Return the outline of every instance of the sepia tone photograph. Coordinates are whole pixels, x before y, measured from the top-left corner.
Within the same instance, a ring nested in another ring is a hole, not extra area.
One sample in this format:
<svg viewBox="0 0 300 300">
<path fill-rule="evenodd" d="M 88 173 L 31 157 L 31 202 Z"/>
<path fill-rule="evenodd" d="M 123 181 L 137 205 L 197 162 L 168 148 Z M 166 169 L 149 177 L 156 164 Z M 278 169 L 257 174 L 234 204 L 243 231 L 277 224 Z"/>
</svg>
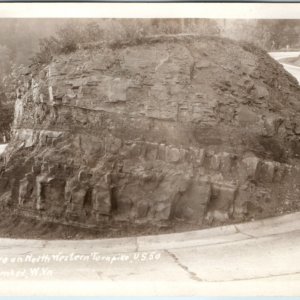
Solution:
<svg viewBox="0 0 300 300">
<path fill-rule="evenodd" d="M 0 294 L 53 295 L 183 295 L 299 295 L 300 263 L 300 19 L 262 18 L 0 18 Z"/>
</svg>

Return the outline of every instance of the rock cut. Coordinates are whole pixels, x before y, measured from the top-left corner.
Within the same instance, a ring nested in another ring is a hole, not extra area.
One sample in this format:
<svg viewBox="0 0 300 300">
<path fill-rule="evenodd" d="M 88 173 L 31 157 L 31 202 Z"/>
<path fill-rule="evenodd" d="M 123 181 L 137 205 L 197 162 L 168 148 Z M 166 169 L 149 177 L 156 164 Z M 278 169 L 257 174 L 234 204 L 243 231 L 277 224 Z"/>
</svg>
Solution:
<svg viewBox="0 0 300 300">
<path fill-rule="evenodd" d="M 32 66 L 20 76 L 21 83 L 18 87 L 11 141 L 5 153 L 5 162 L 0 179 L 0 199 L 3 209 L 12 209 L 23 215 L 56 222 L 81 226 L 99 226 L 104 222 L 146 223 L 156 225 L 171 221 L 181 220 L 202 226 L 268 216 L 299 208 L 300 170 L 299 166 L 300 144 L 300 96 L 298 82 L 265 52 L 249 44 L 234 42 L 224 38 L 178 35 L 174 36 L 155 36 L 116 45 L 103 44 L 93 48 L 84 46 L 74 53 L 54 57 L 50 65 Z"/>
</svg>

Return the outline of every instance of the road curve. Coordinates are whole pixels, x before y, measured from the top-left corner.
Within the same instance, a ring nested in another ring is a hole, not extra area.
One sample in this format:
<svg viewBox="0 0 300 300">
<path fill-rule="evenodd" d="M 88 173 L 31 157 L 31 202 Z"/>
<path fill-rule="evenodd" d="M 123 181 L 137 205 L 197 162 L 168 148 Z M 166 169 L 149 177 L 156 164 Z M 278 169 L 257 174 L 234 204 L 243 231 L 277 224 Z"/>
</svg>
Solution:
<svg viewBox="0 0 300 300">
<path fill-rule="evenodd" d="M 283 58 L 287 58 L 298 57 L 300 54 L 300 52 L 298 51 L 296 52 L 270 52 L 269 55 L 276 60 L 279 60 Z M 285 70 L 291 74 L 297 79 L 299 84 L 300 84 L 300 67 L 295 66 L 290 64 L 284 63 L 283 63 L 279 61 L 283 66 Z"/>
<path fill-rule="evenodd" d="M 146 237 L 81 241 L 65 241 L 61 240 L 49 241 L 0 239 L 0 295 L 80 295 L 234 295 L 300 295 L 300 212 L 289 215 L 242 224 L 225 226 L 206 230 Z M 19 289 L 15 289 L 16 283 Z"/>
</svg>

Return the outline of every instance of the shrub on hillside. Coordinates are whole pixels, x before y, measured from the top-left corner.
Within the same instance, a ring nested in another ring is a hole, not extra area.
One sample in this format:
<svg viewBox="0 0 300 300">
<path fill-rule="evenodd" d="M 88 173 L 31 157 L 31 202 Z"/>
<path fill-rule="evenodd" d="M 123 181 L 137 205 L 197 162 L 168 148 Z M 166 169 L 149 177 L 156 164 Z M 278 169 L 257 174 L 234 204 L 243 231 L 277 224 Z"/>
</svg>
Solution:
<svg viewBox="0 0 300 300">
<path fill-rule="evenodd" d="M 108 43 L 114 45 L 122 44 L 127 41 L 133 41 L 137 42 L 146 36 L 170 34 L 193 33 L 203 35 L 219 35 L 219 31 L 216 22 L 209 20 L 199 20 L 193 19 L 189 20 L 177 19 L 136 19 L 132 20 L 122 19 L 107 19 L 88 22 L 73 21 L 65 25 L 58 30 L 54 36 L 40 40 L 40 51 L 34 56 L 33 61 L 42 64 L 50 62 L 53 56 L 57 55 L 70 53 L 76 51 L 82 44 L 86 50 L 89 43 L 92 49 L 96 43 Z"/>
</svg>

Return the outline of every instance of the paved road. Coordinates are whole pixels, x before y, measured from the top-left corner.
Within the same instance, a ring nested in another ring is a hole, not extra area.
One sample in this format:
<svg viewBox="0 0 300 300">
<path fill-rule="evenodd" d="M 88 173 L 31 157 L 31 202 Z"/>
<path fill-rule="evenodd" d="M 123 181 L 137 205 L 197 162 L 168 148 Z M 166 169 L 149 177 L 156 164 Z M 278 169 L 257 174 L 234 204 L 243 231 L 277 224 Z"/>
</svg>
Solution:
<svg viewBox="0 0 300 300">
<path fill-rule="evenodd" d="M 269 52 L 269 55 L 272 57 L 277 60 L 279 59 L 292 57 L 296 57 L 300 55 L 300 51 L 288 51 L 284 52 Z"/>
<path fill-rule="evenodd" d="M 300 52 L 269 52 L 270 56 L 277 60 L 284 58 L 294 57 L 298 57 L 300 54 Z M 300 67 L 295 66 L 288 64 L 279 62 L 282 64 L 286 71 L 290 72 L 298 81 L 300 85 Z"/>
<path fill-rule="evenodd" d="M 105 240 L 83 241 L 44 241 L 0 239 L 0 294 L 29 295 L 117 295 L 209 295 L 300 295 L 300 213 L 252 223 L 170 235 Z"/>
<path fill-rule="evenodd" d="M 8 144 L 0 144 L 0 155 L 3 153 L 7 145 Z"/>
</svg>

